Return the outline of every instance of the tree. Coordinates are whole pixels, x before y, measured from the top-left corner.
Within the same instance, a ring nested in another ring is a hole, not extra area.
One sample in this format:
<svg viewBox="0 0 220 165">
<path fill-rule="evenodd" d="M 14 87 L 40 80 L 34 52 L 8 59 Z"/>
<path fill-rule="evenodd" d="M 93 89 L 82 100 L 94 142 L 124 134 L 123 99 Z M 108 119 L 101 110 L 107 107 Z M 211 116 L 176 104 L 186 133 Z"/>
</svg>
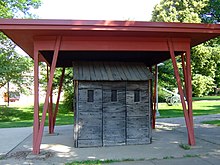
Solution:
<svg viewBox="0 0 220 165">
<path fill-rule="evenodd" d="M 63 84 L 62 90 L 64 91 L 64 105 L 65 105 L 67 110 L 73 110 L 73 98 L 74 94 L 73 77 L 73 68 L 65 68 L 65 72 Z M 47 67 L 45 63 L 40 63 L 40 74 L 41 76 L 40 83 L 44 90 L 45 89 L 46 91 L 47 85 Z M 60 79 L 62 72 L 63 69 L 61 68 L 56 68 L 55 75 L 54 73 L 53 86 L 53 90 L 54 92 L 58 91 L 59 86 L 60 82 Z"/>
<path fill-rule="evenodd" d="M 205 6 L 201 12 L 201 14 L 202 22 L 211 23 L 216 23 L 220 22 L 220 1 L 218 0 L 209 0 L 209 1 L 208 5 Z"/>
<path fill-rule="evenodd" d="M 24 86 L 29 86 L 31 78 L 30 73 L 31 60 L 28 57 L 20 55 L 15 51 L 15 44 L 2 33 L 0 33 L 0 76 L 1 74 L 0 81 L 0 88 L 6 84 L 8 82 L 12 82 L 16 85 L 17 85 L 20 90 L 23 91 L 25 90 Z M 30 9 L 34 8 L 38 8 L 40 6 L 41 2 L 40 0 L 1 0 L 0 3 L 0 17 L 3 18 L 29 18 L 34 16 L 30 13 Z"/>
<path fill-rule="evenodd" d="M 0 3 L 0 18 L 31 18 L 35 16 L 30 13 L 31 8 L 32 9 L 38 9 L 41 4 L 41 0 L 1 0 Z"/>
<path fill-rule="evenodd" d="M 154 7 L 154 10 L 152 14 L 152 21 L 161 22 L 177 22 L 192 23 L 192 22 L 196 23 L 200 23 L 201 21 L 200 14 L 203 8 L 207 6 L 207 4 L 208 0 L 162 0 L 161 2 Z"/>
<path fill-rule="evenodd" d="M 216 3 L 220 4 L 220 1 L 216 0 L 163 0 L 155 6 L 152 15 L 152 21 L 169 22 L 197 23 L 201 23 L 202 21 L 206 20 L 206 18 L 210 12 L 214 13 L 211 20 L 216 20 L 219 18 L 215 16 L 219 11 L 219 7 L 212 8 Z M 220 77 L 217 73 L 219 69 L 218 68 L 220 56 L 219 55 L 219 48 L 218 44 L 220 43 L 220 39 L 215 39 L 205 43 L 193 48 L 191 53 L 192 63 L 192 72 L 193 80 L 197 80 L 199 78 L 200 81 L 204 81 L 203 84 L 209 80 L 208 86 L 206 91 L 196 88 L 203 88 L 202 85 L 193 84 L 193 95 L 197 95 L 196 89 L 203 92 L 200 96 L 204 94 L 208 94 L 212 90 L 214 82 L 219 85 L 219 77 Z M 163 84 L 173 84 L 173 80 L 172 82 L 173 77 L 171 76 L 170 80 L 165 79 L 162 77 L 160 77 L 162 80 L 167 82 Z M 170 73 L 166 73 L 169 74 L 165 77 L 168 77 L 168 75 L 173 75 Z M 194 81 L 191 83 L 195 83 L 198 81 Z M 164 70 L 166 66 L 163 66 Z"/>
</svg>

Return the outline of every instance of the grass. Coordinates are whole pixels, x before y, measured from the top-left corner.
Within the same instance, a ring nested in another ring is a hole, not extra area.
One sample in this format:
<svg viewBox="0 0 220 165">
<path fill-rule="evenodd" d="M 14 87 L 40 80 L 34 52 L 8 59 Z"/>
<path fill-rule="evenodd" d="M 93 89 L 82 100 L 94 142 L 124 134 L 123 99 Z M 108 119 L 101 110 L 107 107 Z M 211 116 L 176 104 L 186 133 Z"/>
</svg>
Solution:
<svg viewBox="0 0 220 165">
<path fill-rule="evenodd" d="M 106 164 L 110 163 L 119 162 L 121 161 L 115 160 L 102 160 L 104 161 L 100 160 L 87 160 L 85 161 L 76 161 L 69 163 L 64 164 L 67 165 L 100 165 L 104 163 Z"/>
<path fill-rule="evenodd" d="M 187 144 L 181 144 L 183 143 L 179 144 L 179 147 L 185 150 L 190 150 L 192 148 Z"/>
<path fill-rule="evenodd" d="M 207 124 L 216 125 L 216 126 L 220 126 L 220 120 L 214 120 L 210 121 L 205 121 L 201 123 Z"/>
<path fill-rule="evenodd" d="M 33 126 L 33 106 L 18 106 L 20 107 L 14 106 L 16 107 L 0 107 L 0 128 L 4 128 L 21 127 L 26 127 Z M 61 103 L 59 107 L 59 112 L 57 116 L 56 125 L 64 125 L 73 124 L 73 112 L 68 112 L 68 111 L 62 103 Z M 41 103 L 40 107 L 41 111 L 43 109 L 43 105 Z M 45 124 L 47 127 L 48 123 L 48 119 L 47 118 Z M 41 117 L 41 112 L 40 115 Z"/>
<path fill-rule="evenodd" d="M 24 106 L 4 107 L 0 106 L 0 128 L 21 127 L 28 127 L 33 125 L 33 106 Z M 220 101 L 210 101 L 204 100 L 206 101 L 194 101 L 193 104 L 193 112 L 194 116 L 203 115 L 216 114 L 220 113 Z M 183 117 L 183 112 L 182 108 L 181 103 L 177 105 L 173 106 L 169 106 L 165 103 L 159 103 L 159 106 L 160 118 L 168 118 L 179 117 Z M 73 124 L 74 121 L 73 112 L 68 112 L 68 110 L 61 101 L 59 108 L 59 112 L 57 116 L 56 125 L 66 125 Z M 217 121 L 211 121 L 207 124 L 215 124 L 219 126 L 219 120 Z M 47 119 L 45 125 L 48 125 L 48 121 Z M 210 99 L 217 98 L 212 96 Z M 42 103 L 39 108 L 42 109 Z M 204 97 L 204 98 L 208 98 L 209 97 Z"/>
<path fill-rule="evenodd" d="M 196 116 L 203 115 L 216 114 L 220 113 L 220 102 L 218 101 L 194 101 L 193 104 L 193 115 Z M 173 106 L 169 106 L 165 103 L 160 103 L 159 106 L 160 118 L 168 118 L 179 117 L 183 117 L 183 112 L 181 103 L 180 103 L 177 105 Z"/>
<path fill-rule="evenodd" d="M 165 156 L 167 157 L 163 157 L 163 159 L 174 159 L 174 157 L 172 156 Z"/>
<path fill-rule="evenodd" d="M 205 96 L 203 97 L 193 97 L 193 101 L 198 101 L 211 100 L 220 100 L 220 96 Z"/>
<path fill-rule="evenodd" d="M 78 161 L 74 161 L 70 163 L 66 163 L 65 165 L 100 165 L 104 163 L 107 164 L 118 162 L 127 162 L 138 161 L 142 161 L 146 159 L 136 159 L 138 160 L 134 159 L 123 159 L 121 160 L 92 160 Z"/>
</svg>

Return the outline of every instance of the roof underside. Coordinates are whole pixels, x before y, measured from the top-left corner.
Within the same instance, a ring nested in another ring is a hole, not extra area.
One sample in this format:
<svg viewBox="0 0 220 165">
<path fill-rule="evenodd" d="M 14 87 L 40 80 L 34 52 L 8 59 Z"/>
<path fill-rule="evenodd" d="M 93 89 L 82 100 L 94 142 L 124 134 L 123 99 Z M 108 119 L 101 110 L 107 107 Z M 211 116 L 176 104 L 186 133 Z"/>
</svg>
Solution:
<svg viewBox="0 0 220 165">
<path fill-rule="evenodd" d="M 73 61 L 85 61 L 83 62 L 90 61 L 103 61 L 107 62 L 107 61 L 111 62 L 115 61 L 120 62 L 141 62 L 148 66 L 151 66 L 164 61 L 170 58 L 169 52 L 155 51 L 104 51 L 60 51 L 58 56 L 57 67 L 71 67 Z M 41 51 L 41 52 L 46 60 L 50 63 L 52 63 L 53 53 L 53 51 Z M 176 52 L 175 51 L 176 55 L 178 55 L 182 52 Z"/>
<path fill-rule="evenodd" d="M 74 73 L 74 80 L 91 81 L 146 81 L 150 79 L 152 79 L 152 75 L 150 71 L 148 69 L 145 64 L 141 63 L 136 63 L 116 62 L 75 62 L 73 63 Z"/>
<path fill-rule="evenodd" d="M 174 23 L 148 22 L 120 21 L 97 21 L 75 20 L 32 20 L 0 19 L 0 30 L 10 38 L 28 54 L 33 58 L 34 54 L 34 45 L 36 41 L 36 38 L 49 38 L 55 36 L 69 37 L 73 40 L 77 37 L 79 42 L 75 42 L 72 47 L 79 46 L 72 49 L 65 50 L 65 46 L 59 53 L 57 64 L 57 67 L 68 67 L 72 66 L 72 61 L 114 61 L 143 62 L 149 66 L 159 63 L 170 58 L 168 50 L 165 51 L 159 50 L 160 46 L 155 44 L 151 46 L 155 47 L 151 51 L 143 49 L 144 42 L 141 41 L 149 42 L 153 39 L 168 39 L 172 38 L 185 39 L 189 39 L 190 47 L 195 46 L 212 38 L 214 38 L 220 35 L 220 25 L 216 24 L 196 24 Z M 46 61 L 51 65 L 53 54 L 53 49 L 43 48 L 45 49 L 39 49 Z M 103 42 L 105 45 L 99 50 L 100 39 L 105 38 Z M 90 43 L 97 40 L 99 42 L 98 46 L 94 44 L 90 47 Z M 174 50 L 176 55 L 180 54 L 181 51 Z M 117 47 L 117 42 L 120 41 L 120 46 Z M 85 50 L 83 44 L 88 44 Z M 108 42 L 110 44 L 114 43 L 114 46 L 108 45 Z M 140 49 L 138 43 L 143 45 Z M 123 49 L 119 47 L 124 45 Z M 90 39 L 92 40 L 85 40 Z"/>
</svg>

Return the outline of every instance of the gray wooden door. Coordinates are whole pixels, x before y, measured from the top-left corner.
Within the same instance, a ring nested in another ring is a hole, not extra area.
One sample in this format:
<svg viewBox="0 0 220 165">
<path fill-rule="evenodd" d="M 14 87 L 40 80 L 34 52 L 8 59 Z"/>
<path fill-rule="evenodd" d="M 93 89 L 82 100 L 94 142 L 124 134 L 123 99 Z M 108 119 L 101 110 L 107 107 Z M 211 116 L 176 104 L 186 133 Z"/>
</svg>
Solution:
<svg viewBox="0 0 220 165">
<path fill-rule="evenodd" d="M 125 120 L 126 116 L 125 97 L 125 83 L 122 82 L 116 83 L 107 82 L 103 84 L 103 146 L 120 145 L 125 145 L 126 143 L 126 124 Z"/>
<path fill-rule="evenodd" d="M 93 82 L 94 83 L 86 82 L 81 82 L 79 83 L 78 102 L 78 106 L 77 104 L 78 109 L 77 114 L 75 119 L 77 124 L 76 126 L 75 124 L 75 128 L 77 132 L 76 138 L 78 139 L 76 145 L 76 147 L 81 147 L 102 146 L 102 88 L 99 83 Z"/>
<path fill-rule="evenodd" d="M 127 144 L 146 144 L 150 143 L 150 136 L 151 130 L 149 108 L 150 110 L 149 91 L 148 82 L 137 82 L 139 83 L 132 82 L 128 82 L 127 85 L 126 97 L 127 115 Z"/>
</svg>

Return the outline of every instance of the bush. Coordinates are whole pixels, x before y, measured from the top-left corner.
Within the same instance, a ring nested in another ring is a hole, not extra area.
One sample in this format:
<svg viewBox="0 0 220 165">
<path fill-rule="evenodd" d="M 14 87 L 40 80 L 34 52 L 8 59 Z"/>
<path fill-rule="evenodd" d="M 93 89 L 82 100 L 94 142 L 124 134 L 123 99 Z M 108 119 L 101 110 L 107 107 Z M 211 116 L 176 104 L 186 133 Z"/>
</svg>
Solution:
<svg viewBox="0 0 220 165">
<path fill-rule="evenodd" d="M 202 74 L 195 74 L 195 76 L 193 76 L 192 84 L 193 92 L 193 96 L 201 97 L 205 95 L 207 95 L 213 90 L 214 84 L 214 79 L 210 77 L 201 75 Z"/>
</svg>

